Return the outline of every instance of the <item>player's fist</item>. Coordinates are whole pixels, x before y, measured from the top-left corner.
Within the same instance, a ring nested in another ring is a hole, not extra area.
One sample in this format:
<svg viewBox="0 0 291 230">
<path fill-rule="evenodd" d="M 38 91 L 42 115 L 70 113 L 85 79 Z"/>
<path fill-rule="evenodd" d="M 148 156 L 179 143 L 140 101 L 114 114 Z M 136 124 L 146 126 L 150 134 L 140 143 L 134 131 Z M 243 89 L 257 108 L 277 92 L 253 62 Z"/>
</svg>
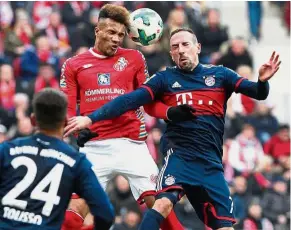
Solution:
<svg viewBox="0 0 291 230">
<path fill-rule="evenodd" d="M 186 121 L 194 119 L 196 119 L 196 115 L 194 114 L 196 111 L 194 108 L 189 105 L 185 104 L 177 106 L 171 107 L 170 107 L 167 112 L 167 116 L 169 120 L 169 121 L 174 122 L 179 122 Z"/>
<path fill-rule="evenodd" d="M 98 134 L 94 132 L 91 132 L 91 130 L 87 128 L 82 130 L 78 133 L 77 141 L 77 145 L 80 147 L 84 147 L 84 144 L 90 140 L 91 139 L 98 136 Z"/>
<path fill-rule="evenodd" d="M 86 116 L 75 116 L 77 117 L 73 117 L 68 120 L 68 123 L 64 130 L 64 137 L 66 137 L 73 133 L 77 132 L 78 131 L 89 127 L 92 123 L 92 122 L 90 118 Z"/>
</svg>

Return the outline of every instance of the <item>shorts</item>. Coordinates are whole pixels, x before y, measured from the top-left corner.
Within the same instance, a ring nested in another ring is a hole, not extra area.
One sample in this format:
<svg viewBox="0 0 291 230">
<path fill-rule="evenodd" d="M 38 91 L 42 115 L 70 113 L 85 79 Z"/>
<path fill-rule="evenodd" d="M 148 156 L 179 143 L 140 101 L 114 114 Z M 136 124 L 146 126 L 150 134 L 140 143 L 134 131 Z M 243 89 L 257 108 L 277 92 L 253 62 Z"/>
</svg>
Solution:
<svg viewBox="0 0 291 230">
<path fill-rule="evenodd" d="M 114 139 L 100 140 L 87 142 L 83 148 L 80 148 L 80 152 L 85 153 L 88 159 L 93 165 L 93 169 L 102 187 L 106 190 L 109 181 L 117 174 L 124 176 L 128 181 L 133 195 L 136 200 L 140 202 L 145 195 L 154 195 L 158 170 L 157 166 L 149 152 L 149 151 L 145 142 L 135 141 L 124 138 L 118 138 Z"/>
<path fill-rule="evenodd" d="M 159 193 L 175 189 L 180 191 L 180 197 L 186 195 L 196 212 L 199 218 L 209 227 L 215 229 L 225 227 L 231 227 L 236 222 L 234 216 L 234 208 L 233 203 L 227 183 L 224 177 L 224 173 L 222 169 L 212 165 L 211 162 L 204 159 L 197 158 L 192 161 L 182 159 L 177 152 L 170 149 L 165 159 L 165 163 L 160 172 L 157 183 L 157 191 Z"/>
</svg>

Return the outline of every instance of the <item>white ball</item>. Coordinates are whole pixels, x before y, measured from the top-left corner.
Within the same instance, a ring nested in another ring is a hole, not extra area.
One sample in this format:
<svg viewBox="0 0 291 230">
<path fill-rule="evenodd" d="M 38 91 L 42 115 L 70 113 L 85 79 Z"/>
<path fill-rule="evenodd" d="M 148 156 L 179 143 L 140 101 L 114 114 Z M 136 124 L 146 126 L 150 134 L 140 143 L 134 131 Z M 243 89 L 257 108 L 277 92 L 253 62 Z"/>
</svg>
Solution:
<svg viewBox="0 0 291 230">
<path fill-rule="evenodd" d="M 152 10 L 148 8 L 142 8 L 137 10 L 136 10 L 130 14 L 130 26 L 128 32 L 129 37 L 137 44 L 143 46 L 145 46 L 150 45 L 155 43 L 161 38 L 163 30 L 163 22 L 159 14 Z"/>
</svg>

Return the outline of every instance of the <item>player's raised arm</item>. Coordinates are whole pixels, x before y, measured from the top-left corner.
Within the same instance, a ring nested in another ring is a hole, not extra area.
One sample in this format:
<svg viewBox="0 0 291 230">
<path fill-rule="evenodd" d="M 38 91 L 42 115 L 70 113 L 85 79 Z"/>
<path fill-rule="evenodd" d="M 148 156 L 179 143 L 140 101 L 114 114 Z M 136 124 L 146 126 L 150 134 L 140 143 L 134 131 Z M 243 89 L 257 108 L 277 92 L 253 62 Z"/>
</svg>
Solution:
<svg viewBox="0 0 291 230">
<path fill-rule="evenodd" d="M 248 96 L 258 100 L 265 100 L 267 97 L 269 93 L 269 85 L 268 80 L 272 78 L 279 69 L 281 62 L 280 60 L 279 62 L 279 55 L 277 55 L 274 51 L 269 61 L 261 66 L 259 70 L 259 73 L 258 82 L 253 82 L 241 77 L 236 73 L 228 68 L 223 68 L 225 69 L 225 73 L 226 87 L 232 91 L 234 91 L 237 93 L 241 93 Z"/>
<path fill-rule="evenodd" d="M 71 117 L 76 116 L 77 96 L 77 83 L 76 81 L 74 72 L 71 66 L 71 62 L 69 58 L 62 66 L 60 84 L 60 88 L 66 95 L 68 99 L 68 116 Z"/>
<path fill-rule="evenodd" d="M 96 176 L 92 169 L 92 165 L 84 156 L 79 163 L 76 170 L 75 191 L 80 197 L 84 198 L 87 203 L 94 218 L 95 224 L 95 228 L 99 230 L 108 230 L 114 222 L 114 216 L 115 216 L 112 204 L 109 200 L 108 197 L 98 181 Z"/>
</svg>

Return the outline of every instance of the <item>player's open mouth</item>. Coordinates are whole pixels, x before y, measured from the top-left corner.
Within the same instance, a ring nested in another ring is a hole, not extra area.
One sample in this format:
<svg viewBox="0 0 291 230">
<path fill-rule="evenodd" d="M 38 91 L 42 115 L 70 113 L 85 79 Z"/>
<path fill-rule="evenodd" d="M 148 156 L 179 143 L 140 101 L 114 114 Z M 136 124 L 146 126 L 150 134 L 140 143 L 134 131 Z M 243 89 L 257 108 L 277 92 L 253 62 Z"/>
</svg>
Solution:
<svg viewBox="0 0 291 230">
<path fill-rule="evenodd" d="M 184 62 L 188 60 L 187 58 L 180 58 L 180 62 Z"/>
<path fill-rule="evenodd" d="M 118 45 L 112 45 L 112 49 L 115 50 L 118 48 Z"/>
</svg>

